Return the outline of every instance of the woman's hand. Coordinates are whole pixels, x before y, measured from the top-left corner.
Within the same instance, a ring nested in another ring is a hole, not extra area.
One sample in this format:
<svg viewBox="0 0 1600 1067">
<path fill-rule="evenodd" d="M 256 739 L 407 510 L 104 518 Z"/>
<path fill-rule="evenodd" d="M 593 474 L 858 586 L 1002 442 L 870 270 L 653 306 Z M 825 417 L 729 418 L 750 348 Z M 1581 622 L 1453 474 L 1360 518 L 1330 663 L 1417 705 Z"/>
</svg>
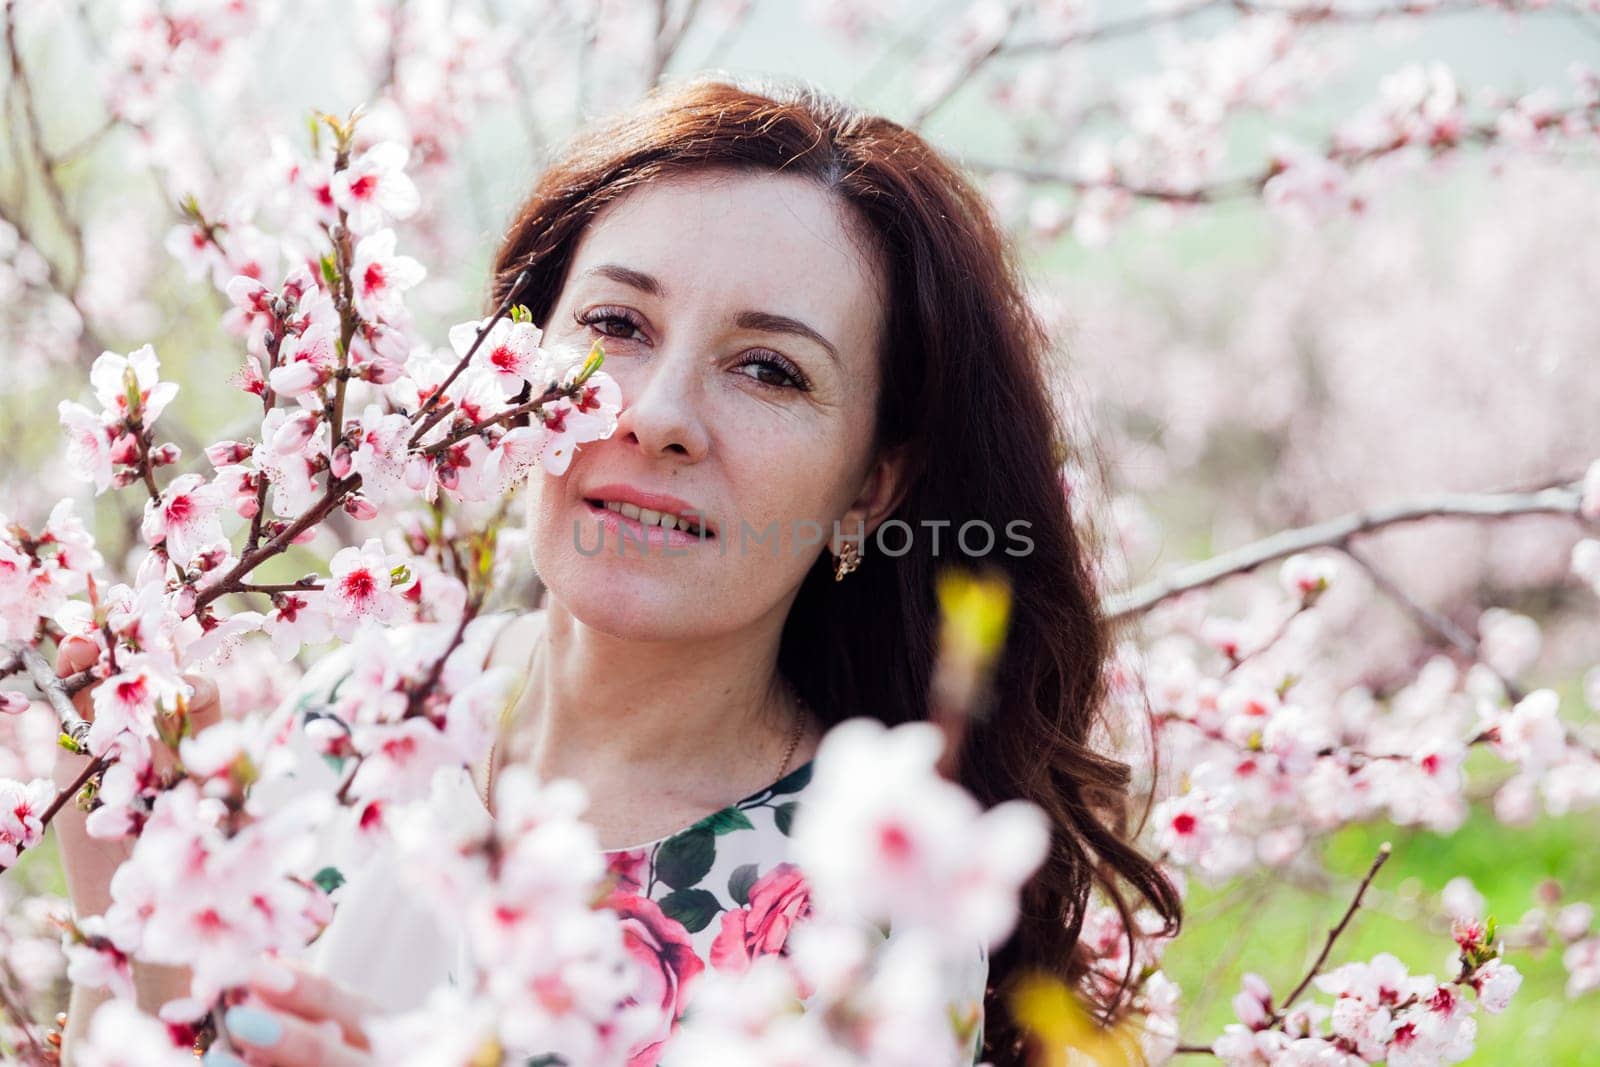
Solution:
<svg viewBox="0 0 1600 1067">
<path fill-rule="evenodd" d="M 74 802 L 67 803 L 53 820 L 74 913 L 80 917 L 102 914 L 110 904 L 109 881 L 117 866 L 131 853 L 130 841 L 104 841 L 89 837 L 84 827 L 85 817 Z M 198 733 L 219 721 L 222 715 L 217 688 L 208 678 L 186 674 L 185 679 L 195 690 L 186 707 L 192 733 Z M 100 654 L 95 643 L 80 637 L 67 637 L 57 649 L 56 674 L 65 678 L 94 666 Z M 84 770 L 90 757 L 59 749 L 52 777 L 58 789 L 68 788 Z M 76 692 L 71 699 L 79 715 L 86 721 L 94 721 L 92 696 L 99 683 Z M 157 767 L 168 768 L 172 758 L 163 745 L 154 745 Z"/>
<path fill-rule="evenodd" d="M 70 800 L 52 821 L 74 915 L 78 920 L 103 914 L 111 903 L 110 882 L 117 869 L 132 854 L 131 840 L 100 840 L 87 835 L 85 814 Z M 134 964 L 133 977 L 139 1007 L 153 1013 L 164 1001 L 188 994 L 189 975 L 186 969 Z M 95 1011 L 110 995 L 104 990 L 73 986 L 62 1049 L 62 1067 L 72 1067 L 78 1048 L 85 1038 Z M 198 732 L 221 720 L 221 710 L 216 686 L 205 678 L 185 676 L 195 691 L 187 707 L 192 730 Z M 93 642 L 80 637 L 68 637 L 57 648 L 56 673 L 63 678 L 93 667 L 100 652 Z M 58 749 L 52 777 L 57 789 L 68 789 L 90 764 L 89 756 Z M 92 696 L 95 685 L 75 693 L 72 700 L 79 715 L 88 722 L 93 720 Z M 164 746 L 157 746 L 156 757 L 164 767 L 171 759 Z"/>
<path fill-rule="evenodd" d="M 295 964 L 283 963 L 271 981 L 253 981 L 250 985 L 251 999 L 244 1004 L 227 1010 L 222 1025 L 235 1052 L 224 1051 L 217 1042 L 203 1059 L 208 1067 L 369 1067 L 374 1063 L 362 1021 L 376 1010 L 371 1003 L 332 980 Z"/>
</svg>

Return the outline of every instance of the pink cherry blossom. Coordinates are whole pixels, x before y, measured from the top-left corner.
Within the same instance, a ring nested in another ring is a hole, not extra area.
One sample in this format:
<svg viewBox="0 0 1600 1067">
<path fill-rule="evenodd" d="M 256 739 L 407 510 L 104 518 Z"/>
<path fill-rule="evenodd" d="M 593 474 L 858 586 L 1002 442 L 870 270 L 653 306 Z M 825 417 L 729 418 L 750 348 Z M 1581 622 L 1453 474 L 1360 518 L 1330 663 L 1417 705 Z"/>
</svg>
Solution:
<svg viewBox="0 0 1600 1067">
<path fill-rule="evenodd" d="M 395 254 L 396 237 L 393 230 L 383 229 L 362 238 L 355 248 L 352 270 L 354 300 L 361 316 L 373 320 L 395 316 L 402 310 L 402 294 L 420 282 L 426 274 L 425 269 L 414 258 Z"/>
<path fill-rule="evenodd" d="M 542 331 L 531 323 L 502 319 L 490 326 L 488 320 L 461 323 L 451 328 L 448 335 L 451 347 L 462 358 L 478 343 L 474 359 L 477 364 L 493 374 L 505 396 L 514 396 L 530 384 L 539 391 L 554 380 L 553 365 L 544 350 L 539 347 Z M 484 328 L 488 331 L 482 342 L 478 342 L 478 335 Z"/>
<path fill-rule="evenodd" d="M 607 375 L 597 373 L 582 387 L 578 396 L 571 400 L 560 400 L 551 405 L 543 420 L 546 437 L 540 454 L 547 474 L 559 476 L 565 473 L 578 446 L 584 443 L 609 438 L 616 426 L 621 403 L 621 392 L 615 381 Z"/>
<path fill-rule="evenodd" d="M 55 796 L 55 787 L 49 779 L 36 779 L 26 783 L 0 777 L 0 871 L 15 864 L 20 852 L 37 844 L 43 837 L 42 815 Z"/>
<path fill-rule="evenodd" d="M 393 581 L 392 571 L 394 566 L 379 539 L 370 538 L 359 548 L 352 546 L 340 550 L 330 561 L 326 603 L 335 631 L 342 639 L 349 640 L 359 622 L 369 619 L 380 622 L 391 621 L 399 615 L 403 606 Z"/>
<path fill-rule="evenodd" d="M 1563 953 L 1562 962 L 1569 974 L 1565 991 L 1568 998 L 1577 997 L 1600 987 L 1600 936 L 1592 936 L 1570 945 Z"/>
<path fill-rule="evenodd" d="M 795 819 L 794 840 L 796 862 L 809 876 L 818 901 L 867 917 L 928 926 L 953 945 L 998 944 L 1015 923 L 1015 892 L 1044 858 L 1049 833 L 1035 808 L 1009 803 L 981 812 L 969 796 L 933 772 L 942 743 L 938 729 L 929 723 L 912 723 L 889 730 L 873 720 L 856 719 L 832 730 L 815 757 L 811 800 Z"/>
<path fill-rule="evenodd" d="M 337 336 L 335 324 L 319 318 L 314 321 L 301 333 L 284 341 L 280 353 L 280 363 L 267 376 L 267 381 L 274 391 L 285 396 L 300 397 L 319 389 L 330 380 L 338 365 L 335 345 Z"/>
<path fill-rule="evenodd" d="M 160 381 L 159 362 L 152 346 L 147 344 L 125 355 L 107 351 L 97 358 L 91 368 L 90 381 L 97 398 L 108 415 L 119 419 L 129 416 L 129 381 L 133 381 L 133 390 L 138 398 L 138 415 L 146 427 L 155 421 L 178 391 L 176 383 Z"/>
<path fill-rule="evenodd" d="M 385 413 L 376 405 L 368 405 L 354 429 L 356 446 L 351 459 L 351 469 L 362 476 L 362 493 L 375 504 L 382 505 L 403 486 L 407 444 L 413 429 L 410 420 L 398 413 Z"/>
<path fill-rule="evenodd" d="M 110 1001 L 96 1010 L 86 1042 L 76 1053 L 75 1061 L 86 1067 L 192 1067 L 194 1056 L 191 1046 L 179 1043 L 170 1028 L 161 1020 L 142 1013 L 131 999 Z"/>
<path fill-rule="evenodd" d="M 349 166 L 333 175 L 329 189 L 334 202 L 347 214 L 352 231 L 363 234 L 376 232 L 388 219 L 405 219 L 419 207 L 419 197 L 415 186 L 403 171 L 407 154 L 402 145 L 384 141 L 374 146 L 351 161 Z"/>
<path fill-rule="evenodd" d="M 297 592 L 280 594 L 275 598 L 274 609 L 266 615 L 262 626 L 271 637 L 274 652 L 285 661 L 291 659 L 303 645 L 318 645 L 332 637 L 332 623 L 322 605 L 325 596 L 320 591 L 308 590 L 303 593 Z"/>
<path fill-rule="evenodd" d="M 1472 983 L 1478 994 L 1480 1003 L 1486 1011 L 1496 1014 L 1505 1011 L 1522 983 L 1522 976 L 1516 968 L 1500 959 L 1492 959 L 1479 968 L 1473 976 Z"/>
<path fill-rule="evenodd" d="M 1337 577 L 1339 569 L 1338 561 L 1331 554 L 1296 554 L 1286 559 L 1280 569 L 1279 576 L 1280 584 L 1290 593 L 1302 598 L 1309 597 L 1320 593 L 1329 587 Z"/>
<path fill-rule="evenodd" d="M 197 474 L 185 474 L 176 479 L 164 490 L 160 499 L 147 502 L 141 529 L 147 544 L 163 545 L 172 561 L 180 566 L 187 566 L 197 549 L 223 541 L 223 533 L 218 514 L 225 502 L 216 487 Z"/>
<path fill-rule="evenodd" d="M 68 467 L 77 477 L 95 484 L 97 494 L 111 487 L 113 476 L 111 445 L 117 433 L 102 418 L 76 402 L 62 400 L 58 408 L 60 420 L 68 435 Z"/>
<path fill-rule="evenodd" d="M 179 693 L 188 689 L 171 668 L 150 654 L 124 655 L 119 664 L 121 670 L 95 689 L 93 699 L 95 715 L 88 737 L 88 749 L 95 755 L 105 754 L 119 734 L 126 730 L 136 737 L 156 738 L 155 716 L 159 708 L 173 709 Z"/>
<path fill-rule="evenodd" d="M 135 997 L 131 958 L 105 934 L 105 917 L 97 915 L 80 918 L 76 924 L 84 939 L 67 939 L 63 947 L 68 961 L 66 976 L 75 984 L 94 989 L 107 988 L 118 998 L 131 1002 Z"/>
</svg>

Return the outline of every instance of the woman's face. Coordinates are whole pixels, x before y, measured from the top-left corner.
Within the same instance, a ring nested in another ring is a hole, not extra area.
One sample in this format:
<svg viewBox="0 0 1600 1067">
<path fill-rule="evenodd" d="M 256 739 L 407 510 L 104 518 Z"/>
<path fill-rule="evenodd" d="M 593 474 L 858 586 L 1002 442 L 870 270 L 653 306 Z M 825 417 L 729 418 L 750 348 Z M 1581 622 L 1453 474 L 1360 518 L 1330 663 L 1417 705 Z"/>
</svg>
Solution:
<svg viewBox="0 0 1600 1067">
<path fill-rule="evenodd" d="M 708 637 L 784 617 L 808 569 L 835 540 L 834 523 L 847 536 L 881 521 L 893 500 L 893 475 L 871 454 L 886 292 L 879 265 L 845 204 L 810 180 L 776 173 L 717 170 L 692 173 L 639 186 L 600 212 L 581 237 L 558 300 L 543 325 L 545 345 L 605 346 L 604 368 L 622 388 L 623 408 L 613 437 L 581 447 L 564 477 L 536 474 L 530 486 L 529 523 L 534 566 L 556 599 L 584 624 L 635 641 Z M 674 513 L 700 529 L 666 531 L 660 513 Z"/>
</svg>

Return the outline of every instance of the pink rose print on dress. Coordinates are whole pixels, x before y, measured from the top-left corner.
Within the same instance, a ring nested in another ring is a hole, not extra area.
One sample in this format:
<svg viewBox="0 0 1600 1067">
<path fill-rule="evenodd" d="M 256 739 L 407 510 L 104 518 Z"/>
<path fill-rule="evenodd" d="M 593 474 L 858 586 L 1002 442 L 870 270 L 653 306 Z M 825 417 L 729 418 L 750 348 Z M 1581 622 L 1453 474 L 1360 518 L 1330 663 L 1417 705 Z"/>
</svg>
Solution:
<svg viewBox="0 0 1600 1067">
<path fill-rule="evenodd" d="M 646 850 L 641 849 L 631 851 L 607 853 L 607 875 L 616 879 L 615 890 L 616 894 L 638 894 L 648 873 L 649 858 Z"/>
<path fill-rule="evenodd" d="M 723 913 L 721 928 L 710 949 L 710 962 L 718 971 L 743 972 L 756 957 L 784 952 L 791 928 L 810 915 L 812 908 L 809 888 L 798 867 L 791 863 L 780 863 L 750 886 L 748 906 Z"/>
<path fill-rule="evenodd" d="M 625 947 L 641 966 L 643 974 L 635 1003 L 660 1006 L 661 1018 L 656 1033 L 638 1046 L 628 1060 L 628 1067 L 656 1067 L 664 1042 L 677 1030 L 690 987 L 705 965 L 695 953 L 687 931 L 682 924 L 666 916 L 655 901 L 635 895 L 615 893 L 606 902 L 622 919 Z"/>
</svg>

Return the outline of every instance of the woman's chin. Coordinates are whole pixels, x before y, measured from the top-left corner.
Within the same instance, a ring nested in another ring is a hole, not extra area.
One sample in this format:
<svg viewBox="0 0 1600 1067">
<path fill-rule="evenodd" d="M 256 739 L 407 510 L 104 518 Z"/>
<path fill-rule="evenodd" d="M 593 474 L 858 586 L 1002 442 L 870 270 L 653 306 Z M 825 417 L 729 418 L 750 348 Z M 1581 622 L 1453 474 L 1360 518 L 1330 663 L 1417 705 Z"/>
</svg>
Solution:
<svg viewBox="0 0 1600 1067">
<path fill-rule="evenodd" d="M 681 640 L 706 623 L 705 611 L 719 599 L 709 594 L 703 583 L 685 582 L 683 575 L 663 574 L 659 561 L 596 559 L 581 561 L 582 565 L 562 574 L 546 577 L 552 600 L 558 600 L 571 615 L 585 626 L 621 639 L 642 641 Z"/>
</svg>

